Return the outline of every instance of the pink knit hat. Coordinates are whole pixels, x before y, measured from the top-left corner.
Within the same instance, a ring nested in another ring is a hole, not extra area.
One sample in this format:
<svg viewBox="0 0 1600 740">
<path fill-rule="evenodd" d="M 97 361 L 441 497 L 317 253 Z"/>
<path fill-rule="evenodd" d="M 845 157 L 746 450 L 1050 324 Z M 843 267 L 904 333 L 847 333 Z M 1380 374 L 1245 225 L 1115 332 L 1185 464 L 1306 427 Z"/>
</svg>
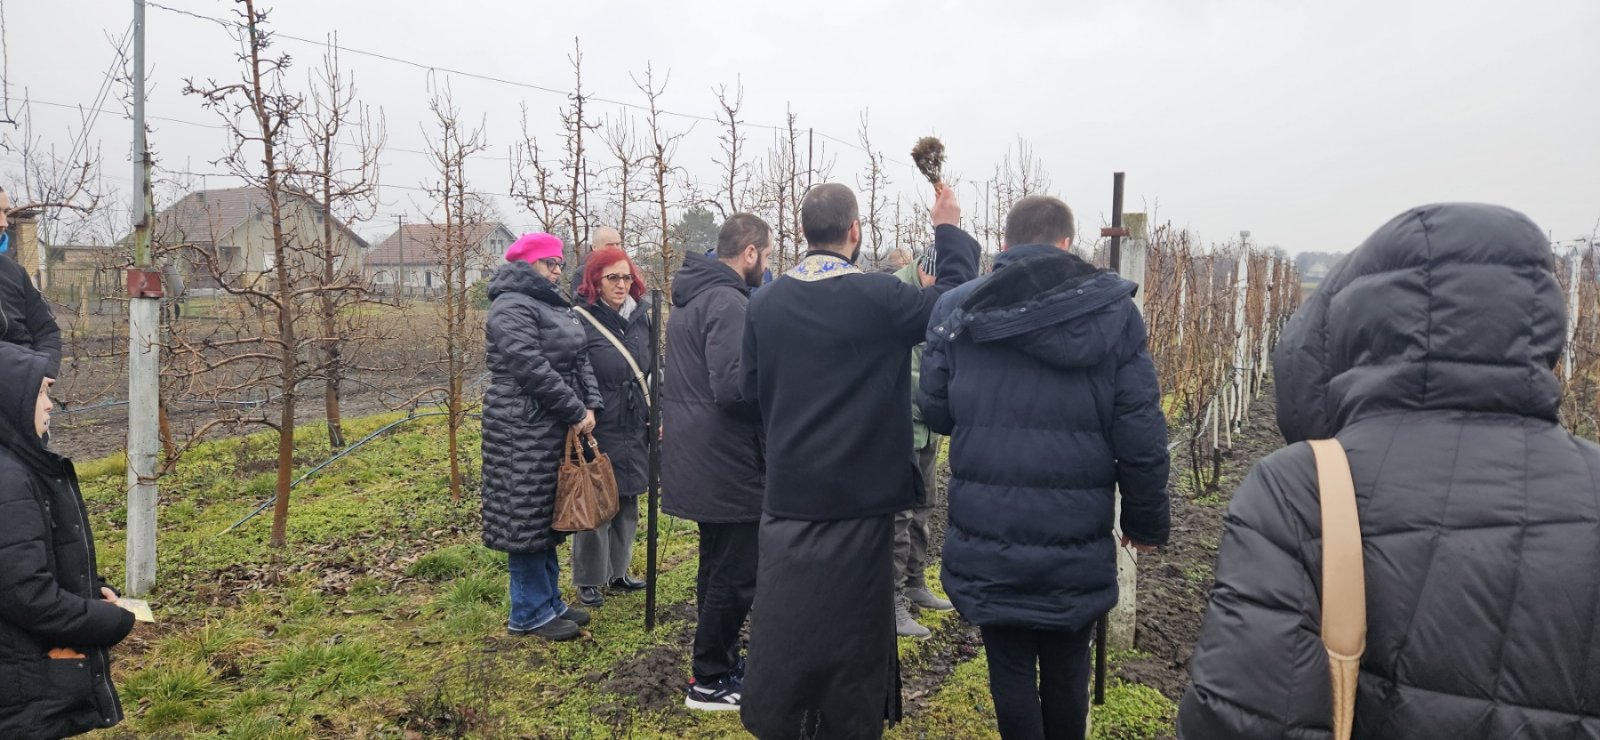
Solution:
<svg viewBox="0 0 1600 740">
<path fill-rule="evenodd" d="M 563 243 L 559 237 L 544 232 L 534 232 L 524 234 L 508 248 L 505 257 L 508 262 L 522 261 L 532 263 L 544 259 L 560 259 L 563 255 Z"/>
</svg>

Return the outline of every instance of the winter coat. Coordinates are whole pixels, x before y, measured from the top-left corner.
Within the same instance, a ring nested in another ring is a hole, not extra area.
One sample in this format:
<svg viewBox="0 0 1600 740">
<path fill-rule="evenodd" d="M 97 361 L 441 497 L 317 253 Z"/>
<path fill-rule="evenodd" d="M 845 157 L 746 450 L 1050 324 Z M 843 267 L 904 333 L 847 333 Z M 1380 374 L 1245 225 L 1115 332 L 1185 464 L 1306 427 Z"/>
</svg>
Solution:
<svg viewBox="0 0 1600 740">
<path fill-rule="evenodd" d="M 564 537 L 551 529 L 558 474 L 569 428 L 581 422 L 587 409 L 602 410 L 603 400 L 585 349 L 588 339 L 583 322 L 557 287 L 524 262 L 513 262 L 499 268 L 487 288 L 491 303 L 487 321 L 487 368 L 491 377 L 484 399 L 482 445 L 483 468 L 482 506 L 485 547 L 506 552 L 534 552 L 555 547 Z"/>
<path fill-rule="evenodd" d="M 1121 525 L 1124 535 L 1143 544 L 1165 544 L 1169 528 L 1167 435 L 1156 374 L 1147 347 L 1146 327 L 1132 300 L 1135 284 L 1048 244 L 1013 247 L 996 259 L 997 271 L 942 298 L 930 321 L 921 380 L 921 407 L 931 429 L 951 436 L 948 528 L 943 551 L 942 585 L 964 618 L 978 625 L 1076 631 L 1094 622 L 1117 602 L 1117 543 L 1113 531 L 1116 490 L 1122 493 Z"/>
<path fill-rule="evenodd" d="M 48 359 L 46 373 L 48 377 L 59 378 L 62 353 L 59 327 L 46 301 L 34 285 L 24 268 L 9 255 L 0 255 L 0 340 L 35 350 L 46 355 Z"/>
<path fill-rule="evenodd" d="M 1331 698 L 1328 662 L 1320 639 L 1321 518 L 1314 456 L 1303 440 L 1335 437 L 1347 452 L 1355 486 L 1363 544 L 1368 633 L 1359 677 L 1353 738 L 1600 739 L 1600 447 L 1574 437 L 1557 424 L 1561 387 L 1552 371 L 1566 341 L 1563 291 L 1550 271 L 1551 251 L 1539 228 L 1519 213 L 1494 206 L 1451 204 L 1416 208 L 1387 223 L 1338 266 L 1288 324 L 1274 354 L 1281 431 L 1291 445 L 1261 460 L 1235 493 L 1228 510 L 1211 599 L 1190 666 L 1193 686 L 1181 703 L 1178 732 L 1185 738 L 1329 738 Z"/>
<path fill-rule="evenodd" d="M 0 344 L 0 738 L 58 738 L 116 725 L 123 713 L 111 677 L 108 648 L 122 641 L 133 628 L 133 614 L 103 600 L 91 532 L 71 461 L 49 451 L 34 431 L 35 402 L 50 361 L 44 354 Z M 47 653 L 58 648 L 71 650 L 84 658 L 50 658 Z"/>
<path fill-rule="evenodd" d="M 668 332 L 663 394 L 662 507 L 668 514 L 702 523 L 746 523 L 759 521 L 765 480 L 764 438 L 754 400 L 743 395 L 740 386 L 740 356 L 749 288 L 733 269 L 706 254 L 690 253 L 673 279 L 672 296 L 674 308 Z"/>
<path fill-rule="evenodd" d="M 605 336 L 588 321 L 583 320 L 587 336 L 586 351 L 603 399 L 604 409 L 598 414 L 594 436 L 601 451 L 607 455 L 612 465 L 620 496 L 627 498 L 643 493 L 648 486 L 648 404 L 634 372 L 627 360 Z M 600 300 L 583 307 L 628 349 L 647 381 L 654 365 L 655 353 L 651 347 L 650 300 L 647 295 L 643 300 L 635 303 L 627 318 Z"/>
<path fill-rule="evenodd" d="M 741 365 L 744 393 L 759 399 L 768 442 L 768 479 L 763 513 L 780 518 L 813 521 L 835 521 L 892 514 L 924 504 L 923 477 L 912 455 L 910 350 L 923 341 L 929 317 L 940 296 L 975 277 L 980 246 L 956 225 L 940 225 L 935 232 L 938 272 L 933 287 L 912 287 L 885 273 L 865 274 L 836 254 L 815 251 L 753 298 L 747 317 Z"/>
<path fill-rule="evenodd" d="M 917 402 L 920 380 L 920 370 L 924 346 L 920 344 L 911 350 L 911 358 L 910 379 L 912 408 L 913 450 L 918 451 L 923 450 L 933 441 L 934 437 L 924 421 L 920 406 Z M 896 278 L 913 287 L 919 289 L 922 285 L 917 263 L 912 263 L 892 273 Z"/>
</svg>

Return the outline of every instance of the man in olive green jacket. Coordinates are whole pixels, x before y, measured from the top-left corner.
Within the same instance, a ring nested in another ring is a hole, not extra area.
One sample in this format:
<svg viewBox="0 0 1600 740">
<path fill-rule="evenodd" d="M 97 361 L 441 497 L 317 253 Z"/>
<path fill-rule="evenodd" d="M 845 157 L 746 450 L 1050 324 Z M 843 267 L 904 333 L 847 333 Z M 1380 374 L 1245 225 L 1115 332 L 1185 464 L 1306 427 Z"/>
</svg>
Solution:
<svg viewBox="0 0 1600 740">
<path fill-rule="evenodd" d="M 901 512 L 896 516 L 895 572 L 897 591 L 896 614 L 897 634 L 925 640 L 932 633 L 912 618 L 909 605 L 914 604 L 923 610 L 948 611 L 953 608 L 950 602 L 935 595 L 927 588 L 925 578 L 929 539 L 928 520 L 938 498 L 937 463 L 941 437 L 932 433 L 923 420 L 913 392 L 912 407 L 914 457 L 922 474 L 926 497 L 922 506 Z M 914 287 L 923 288 L 933 283 L 932 249 L 925 249 L 918 260 L 912 261 L 895 273 L 896 277 Z M 919 345 L 912 350 L 911 367 L 911 381 L 914 389 L 918 387 L 923 347 Z"/>
</svg>

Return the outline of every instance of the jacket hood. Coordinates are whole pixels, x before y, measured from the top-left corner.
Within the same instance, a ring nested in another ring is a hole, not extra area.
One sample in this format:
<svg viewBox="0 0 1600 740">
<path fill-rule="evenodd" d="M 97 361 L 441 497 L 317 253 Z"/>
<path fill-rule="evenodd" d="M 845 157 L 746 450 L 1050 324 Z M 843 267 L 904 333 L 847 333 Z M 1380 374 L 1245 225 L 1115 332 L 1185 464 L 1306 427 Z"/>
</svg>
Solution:
<svg viewBox="0 0 1600 740">
<path fill-rule="evenodd" d="M 672 288 L 672 304 L 676 307 L 685 306 L 701 293 L 712 288 L 722 286 L 732 287 L 747 295 L 750 291 L 750 287 L 736 271 L 711 256 L 697 253 L 685 254 L 684 263 L 674 277 Z"/>
<path fill-rule="evenodd" d="M 34 420 L 39 389 L 48 372 L 49 356 L 9 343 L 0 343 L 0 446 L 9 450 L 35 469 L 54 470 L 60 466 L 62 458 L 47 450 L 45 441 L 35 433 Z"/>
<path fill-rule="evenodd" d="M 1475 204 L 1436 204 L 1409 210 L 1384 225 L 1339 264 L 1287 324 L 1274 352 L 1280 430 L 1288 442 L 1329 437 L 1363 416 L 1393 411 L 1448 410 L 1511 414 L 1557 421 L 1561 389 L 1552 369 L 1565 346 L 1566 320 L 1561 291 L 1551 268 L 1552 252 L 1540 229 L 1525 215 L 1503 207 Z"/>
<path fill-rule="evenodd" d="M 1085 367 L 1101 363 L 1120 338 L 1132 303 L 1125 300 L 1136 292 L 1136 284 L 1051 245 L 1028 245 L 1010 248 L 996 259 L 996 270 L 965 297 L 944 324 L 954 337 L 966 332 L 976 342 L 1004 342 L 1045 363 L 1062 368 Z"/>
<path fill-rule="evenodd" d="M 566 307 L 571 305 L 569 299 L 562 293 L 557 285 L 538 273 L 531 264 L 521 261 L 508 263 L 499 268 L 491 279 L 487 291 L 490 301 L 505 293 L 519 293 L 555 306 Z"/>
</svg>

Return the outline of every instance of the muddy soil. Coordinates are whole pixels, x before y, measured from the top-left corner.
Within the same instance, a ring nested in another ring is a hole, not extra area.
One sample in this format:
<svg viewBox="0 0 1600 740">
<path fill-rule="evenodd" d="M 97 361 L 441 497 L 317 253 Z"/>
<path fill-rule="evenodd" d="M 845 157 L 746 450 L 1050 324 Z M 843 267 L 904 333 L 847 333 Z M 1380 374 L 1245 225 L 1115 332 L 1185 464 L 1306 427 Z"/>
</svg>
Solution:
<svg viewBox="0 0 1600 740">
<path fill-rule="evenodd" d="M 1216 489 L 1192 497 L 1190 485 L 1179 486 L 1179 477 L 1190 475 L 1190 452 L 1187 438 L 1174 435 L 1174 440 L 1182 442 L 1173 454 L 1172 526 L 1169 546 L 1138 559 L 1138 607 L 1135 649 L 1148 656 L 1125 661 L 1118 674 L 1125 680 L 1151 686 L 1176 702 L 1188 687 L 1187 665 L 1193 650 L 1213 580 L 1213 569 L 1224 526 L 1223 519 L 1229 498 L 1255 462 L 1283 445 L 1275 423 L 1276 405 L 1270 385 L 1252 405 L 1243 432 L 1234 436 L 1234 450 L 1224 453 L 1221 483 Z"/>
</svg>

